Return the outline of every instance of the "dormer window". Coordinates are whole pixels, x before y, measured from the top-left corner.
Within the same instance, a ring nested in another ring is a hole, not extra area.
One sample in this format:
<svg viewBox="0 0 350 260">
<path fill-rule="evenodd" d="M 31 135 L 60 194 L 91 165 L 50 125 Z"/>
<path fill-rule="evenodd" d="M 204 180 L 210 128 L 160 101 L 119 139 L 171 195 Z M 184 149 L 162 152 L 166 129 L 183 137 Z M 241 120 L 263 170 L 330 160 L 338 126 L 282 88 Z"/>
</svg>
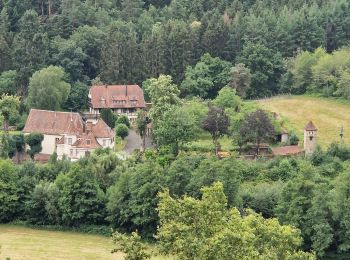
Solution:
<svg viewBox="0 0 350 260">
<path fill-rule="evenodd" d="M 103 97 L 100 98 L 101 105 L 106 105 L 106 99 Z"/>
</svg>

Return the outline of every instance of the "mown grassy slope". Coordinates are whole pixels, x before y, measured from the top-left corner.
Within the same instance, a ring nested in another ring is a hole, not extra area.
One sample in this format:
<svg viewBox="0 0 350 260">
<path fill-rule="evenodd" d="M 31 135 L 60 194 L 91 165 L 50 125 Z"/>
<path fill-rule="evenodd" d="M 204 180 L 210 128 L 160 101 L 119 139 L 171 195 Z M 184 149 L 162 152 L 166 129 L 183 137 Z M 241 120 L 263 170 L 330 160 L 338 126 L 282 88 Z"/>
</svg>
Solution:
<svg viewBox="0 0 350 260">
<path fill-rule="evenodd" d="M 42 230 L 34 229 L 23 226 L 0 224 L 0 260 L 6 259 L 8 257 L 12 260 L 83 260 L 120 260 L 124 259 L 124 255 L 121 253 L 116 253 L 112 254 L 111 251 L 115 246 L 110 238 L 101 236 L 75 232 L 57 231 Z M 173 257 L 154 256 L 150 260 L 162 260 L 173 259 Z M 150 251 L 153 249 L 150 244 Z"/>
<path fill-rule="evenodd" d="M 342 102 L 337 100 L 322 98 L 303 96 L 285 96 L 256 101 L 262 108 L 279 113 L 286 122 L 287 127 L 295 130 L 302 142 L 303 138 L 303 130 L 308 121 L 312 120 L 318 129 L 318 143 L 323 147 L 324 147 L 335 141 L 339 142 L 340 138 L 339 135 L 341 127 L 344 127 L 344 141 L 349 144 L 350 140 L 350 103 Z"/>
<path fill-rule="evenodd" d="M 6 259 L 7 256 L 12 260 L 26 259 L 30 260 L 39 259 L 64 259 L 68 260 L 73 259 L 123 259 L 122 254 L 112 254 L 110 253 L 113 246 L 111 239 L 105 237 L 93 235 L 70 232 L 65 232 L 41 230 L 32 229 L 20 226 L 6 225 L 0 225 L 0 259 Z"/>
</svg>

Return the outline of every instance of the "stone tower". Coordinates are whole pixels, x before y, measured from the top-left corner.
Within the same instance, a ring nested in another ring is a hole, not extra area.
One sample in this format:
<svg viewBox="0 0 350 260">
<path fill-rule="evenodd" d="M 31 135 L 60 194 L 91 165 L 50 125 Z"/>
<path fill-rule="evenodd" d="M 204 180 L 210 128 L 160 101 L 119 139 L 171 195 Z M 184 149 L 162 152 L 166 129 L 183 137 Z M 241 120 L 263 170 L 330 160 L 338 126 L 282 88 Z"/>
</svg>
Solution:
<svg viewBox="0 0 350 260">
<path fill-rule="evenodd" d="M 317 142 L 316 140 L 317 138 L 317 129 L 311 120 L 305 127 L 304 132 L 304 146 L 305 154 L 308 155 L 312 154 L 315 151 Z"/>
</svg>

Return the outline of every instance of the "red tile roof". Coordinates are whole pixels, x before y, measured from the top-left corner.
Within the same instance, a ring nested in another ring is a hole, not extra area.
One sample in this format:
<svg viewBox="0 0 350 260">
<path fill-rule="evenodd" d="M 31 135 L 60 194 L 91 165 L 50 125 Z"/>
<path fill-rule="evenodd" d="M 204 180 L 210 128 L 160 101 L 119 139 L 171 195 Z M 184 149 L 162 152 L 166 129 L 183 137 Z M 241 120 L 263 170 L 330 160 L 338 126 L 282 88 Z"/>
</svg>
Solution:
<svg viewBox="0 0 350 260">
<path fill-rule="evenodd" d="M 114 137 L 114 133 L 112 129 L 101 119 L 98 119 L 96 123 L 97 124 L 87 123 L 86 125 L 86 129 L 87 131 L 89 127 L 87 126 L 90 124 L 92 124 L 91 129 L 93 133 L 96 138 L 112 138 Z"/>
<path fill-rule="evenodd" d="M 91 86 L 89 93 L 90 103 L 93 108 L 145 108 L 145 103 L 143 91 L 138 85 L 100 85 L 98 86 Z"/>
<path fill-rule="evenodd" d="M 315 125 L 314 125 L 312 121 L 308 121 L 310 122 L 305 126 L 305 130 L 308 131 L 316 131 L 317 129 Z"/>
<path fill-rule="evenodd" d="M 294 155 L 301 154 L 303 151 L 303 149 L 296 145 L 294 145 L 290 146 L 276 147 L 271 149 L 273 154 L 273 155 L 278 156 L 283 156 Z"/>
<path fill-rule="evenodd" d="M 23 130 L 24 133 L 29 133 L 36 132 L 44 134 L 53 135 L 59 135 L 68 134 L 80 136 L 84 136 L 84 123 L 86 132 L 91 132 L 95 138 L 113 138 L 114 134 L 113 130 L 101 119 L 98 119 L 96 123 L 94 124 L 90 122 L 85 123 L 82 118 L 80 114 L 76 113 L 64 112 L 47 111 L 43 110 L 31 109 L 24 129 Z M 63 136 L 56 144 L 64 144 L 64 139 Z"/>
<path fill-rule="evenodd" d="M 101 147 L 101 146 L 97 141 L 93 133 L 89 132 L 91 133 L 84 134 L 73 144 L 71 145 L 76 148 L 80 148 L 95 149 Z"/>
<path fill-rule="evenodd" d="M 83 132 L 83 127 L 84 123 L 81 117 L 78 113 L 65 112 L 47 111 L 45 110 L 31 109 L 24 128 L 22 132 L 27 133 L 38 132 L 44 134 L 58 135 L 65 134 L 79 134 Z"/>
</svg>

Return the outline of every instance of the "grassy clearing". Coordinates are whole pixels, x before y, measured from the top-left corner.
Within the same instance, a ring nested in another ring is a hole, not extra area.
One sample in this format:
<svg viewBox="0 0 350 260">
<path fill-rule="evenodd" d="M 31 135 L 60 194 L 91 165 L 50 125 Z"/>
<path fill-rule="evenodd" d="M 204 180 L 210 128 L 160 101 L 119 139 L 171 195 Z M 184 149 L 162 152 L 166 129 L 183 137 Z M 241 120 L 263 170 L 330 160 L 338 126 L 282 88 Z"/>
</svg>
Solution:
<svg viewBox="0 0 350 260">
<path fill-rule="evenodd" d="M 110 259 L 119 260 L 124 259 L 123 254 L 119 253 L 110 254 L 111 250 L 113 247 L 113 243 L 110 238 L 101 236 L 74 232 L 53 231 L 32 229 L 24 226 L 4 225 L 0 225 L 0 259 L 5 259 L 9 256 L 11 260 L 35 260 L 39 259 L 46 260 L 46 259 L 55 260 L 61 259 L 68 260 L 78 260 L 82 259 L 87 260 L 106 260 Z M 161 257 L 151 258 L 157 260 L 166 259 Z"/>
<path fill-rule="evenodd" d="M 115 142 L 115 151 L 118 152 L 122 151 L 124 148 L 126 144 L 126 140 L 122 140 L 120 137 L 116 137 Z"/>
<path fill-rule="evenodd" d="M 312 120 L 318 129 L 318 143 L 323 147 L 327 146 L 334 141 L 339 141 L 340 128 L 344 126 L 344 141 L 349 144 L 350 140 L 350 104 L 346 102 L 343 102 L 331 99 L 305 96 L 292 96 L 288 97 L 279 97 L 257 101 L 262 108 L 279 113 L 283 118 L 287 118 L 287 127 L 295 130 L 301 141 L 303 140 L 303 130 L 308 121 Z"/>
<path fill-rule="evenodd" d="M 113 247 L 112 241 L 108 238 L 100 236 L 84 234 L 72 232 L 67 232 L 40 230 L 33 229 L 20 226 L 6 225 L 0 225 L 0 243 L 1 247 L 0 260 L 10 256 L 11 260 L 24 259 L 69 259 L 123 259 L 122 254 L 111 254 L 110 252 Z"/>
<path fill-rule="evenodd" d="M 205 132 L 204 132 L 199 135 L 198 140 L 191 142 L 185 146 L 193 150 L 204 151 L 213 151 L 214 147 L 212 139 L 210 134 Z M 221 150 L 226 151 L 231 151 L 235 149 L 232 138 L 225 136 L 222 137 L 218 139 L 221 146 Z"/>
</svg>

